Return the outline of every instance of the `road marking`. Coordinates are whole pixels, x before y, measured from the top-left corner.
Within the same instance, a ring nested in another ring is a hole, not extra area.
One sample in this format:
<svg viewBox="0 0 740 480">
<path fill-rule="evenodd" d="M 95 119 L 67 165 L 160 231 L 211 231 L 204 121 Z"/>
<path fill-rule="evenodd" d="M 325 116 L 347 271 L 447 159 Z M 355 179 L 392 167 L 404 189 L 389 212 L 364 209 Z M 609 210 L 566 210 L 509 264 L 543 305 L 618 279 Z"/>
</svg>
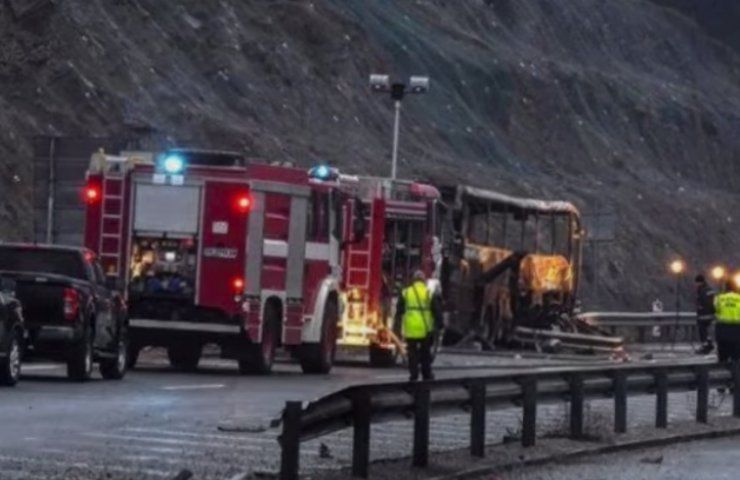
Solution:
<svg viewBox="0 0 740 480">
<path fill-rule="evenodd" d="M 136 442 L 142 442 L 155 443 L 167 445 L 173 445 L 192 446 L 196 447 L 205 446 L 213 448 L 225 447 L 226 449 L 237 450 L 257 451 L 263 448 L 259 446 L 246 444 L 232 445 L 215 445 L 207 441 L 201 441 L 165 438 L 157 438 L 149 436 L 121 435 L 117 434 L 95 433 L 86 433 L 85 435 L 89 437 Z"/>
<path fill-rule="evenodd" d="M 185 390 L 196 390 L 217 389 L 224 388 L 226 384 L 202 384 L 200 385 L 184 385 L 166 386 L 161 388 L 164 390 L 172 391 Z"/>
<path fill-rule="evenodd" d="M 232 435 L 225 434 L 205 433 L 188 432 L 141 427 L 125 427 L 123 431 L 131 432 L 177 436 L 206 439 L 222 440 L 238 442 L 242 442 L 247 439 L 251 442 L 256 440 L 261 442 L 272 443 L 277 442 L 277 437 L 263 433 L 257 434 L 236 433 Z"/>
</svg>

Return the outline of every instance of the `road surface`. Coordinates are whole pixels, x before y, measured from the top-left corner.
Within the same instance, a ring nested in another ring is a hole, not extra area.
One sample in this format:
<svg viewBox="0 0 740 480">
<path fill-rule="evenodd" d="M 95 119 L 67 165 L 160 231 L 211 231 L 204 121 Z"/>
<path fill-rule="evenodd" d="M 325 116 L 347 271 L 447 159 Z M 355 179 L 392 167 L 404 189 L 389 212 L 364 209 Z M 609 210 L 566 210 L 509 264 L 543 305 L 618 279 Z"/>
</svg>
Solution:
<svg viewBox="0 0 740 480">
<path fill-rule="evenodd" d="M 718 440 L 684 443 L 660 449 L 653 449 L 637 452 L 595 456 L 564 464 L 525 469 L 496 476 L 486 476 L 485 480 L 604 480 L 735 480 L 740 477 L 740 437 L 733 437 Z"/>
<path fill-rule="evenodd" d="M 279 455 L 275 429 L 268 429 L 271 420 L 277 418 L 286 400 L 310 400 L 353 383 L 382 382 L 406 379 L 404 369 L 372 369 L 358 363 L 344 362 L 328 376 L 305 376 L 291 363 L 280 363 L 272 376 L 239 376 L 234 362 L 211 358 L 205 360 L 199 372 L 188 374 L 174 372 L 169 368 L 161 350 L 143 353 L 139 368 L 121 381 L 104 381 L 98 378 L 82 385 L 66 381 L 63 365 L 43 363 L 24 365 L 24 376 L 16 388 L 0 390 L 0 479 L 57 478 L 64 473 L 69 478 L 171 478 L 182 468 L 190 469 L 200 478 L 228 479 L 243 472 L 276 472 Z M 438 377 L 481 375 L 565 365 L 606 362 L 587 358 L 576 360 L 566 356 L 551 359 L 480 355 L 443 354 L 436 364 Z M 301 461 L 304 468 L 334 468 L 347 465 L 351 444 L 349 431 L 304 444 Z M 411 425 L 408 421 L 373 426 L 373 456 L 387 458 L 407 455 Z M 468 419 L 464 414 L 440 419 L 433 423 L 433 449 L 461 449 L 468 440 Z M 506 416 L 490 417 L 497 424 L 489 429 L 489 442 L 499 442 L 506 429 L 517 428 L 519 411 L 512 408 Z M 562 406 L 558 406 L 551 417 L 562 422 Z M 323 442 L 330 446 L 329 458 L 319 452 Z"/>
</svg>

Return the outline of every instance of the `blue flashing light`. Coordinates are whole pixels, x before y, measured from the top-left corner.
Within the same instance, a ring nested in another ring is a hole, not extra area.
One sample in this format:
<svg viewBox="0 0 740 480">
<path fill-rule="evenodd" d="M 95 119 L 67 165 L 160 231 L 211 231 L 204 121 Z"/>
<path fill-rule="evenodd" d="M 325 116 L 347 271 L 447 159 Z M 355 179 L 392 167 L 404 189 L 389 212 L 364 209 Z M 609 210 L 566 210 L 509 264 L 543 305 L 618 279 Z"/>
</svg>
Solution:
<svg viewBox="0 0 740 480">
<path fill-rule="evenodd" d="M 324 179 L 328 177 L 330 174 L 330 170 L 328 166 L 324 165 L 318 165 L 320 166 L 316 167 L 315 174 L 316 177 Z"/>
<path fill-rule="evenodd" d="M 171 174 L 180 174 L 184 170 L 185 164 L 184 160 L 181 156 L 177 155 L 169 155 L 164 159 L 163 163 L 163 167 L 166 173 Z"/>
</svg>

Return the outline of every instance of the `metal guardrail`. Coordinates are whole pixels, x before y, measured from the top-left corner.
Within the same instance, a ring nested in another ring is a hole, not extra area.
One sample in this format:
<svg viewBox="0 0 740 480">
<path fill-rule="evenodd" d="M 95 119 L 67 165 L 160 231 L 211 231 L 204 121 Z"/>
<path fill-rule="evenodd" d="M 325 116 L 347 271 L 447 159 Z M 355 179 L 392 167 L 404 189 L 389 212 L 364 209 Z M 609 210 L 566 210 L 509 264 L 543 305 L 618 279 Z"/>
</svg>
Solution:
<svg viewBox="0 0 740 480">
<path fill-rule="evenodd" d="M 599 327 L 613 335 L 619 335 L 629 342 L 643 343 L 647 341 L 652 342 L 674 342 L 678 339 L 689 340 L 697 338 L 696 327 L 696 312 L 677 312 L 679 313 L 673 312 L 590 312 L 579 314 L 578 318 Z M 659 334 L 656 338 L 651 330 L 657 326 Z"/>
<path fill-rule="evenodd" d="M 470 412 L 470 453 L 476 457 L 484 457 L 486 416 L 498 407 L 515 405 L 522 408 L 522 446 L 530 447 L 536 444 L 537 406 L 544 402 L 570 402 L 570 437 L 575 438 L 584 437 L 584 400 L 596 398 L 614 398 L 614 432 L 623 433 L 627 430 L 628 395 L 654 394 L 656 398 L 655 428 L 666 428 L 668 421 L 668 391 L 697 391 L 695 419 L 705 424 L 708 419 L 708 397 L 710 387 L 740 384 L 740 364 L 726 365 L 695 361 L 681 364 L 624 365 L 569 368 L 557 368 L 535 372 L 449 379 L 414 383 L 392 383 L 352 386 L 305 405 L 300 402 L 287 402 L 282 417 L 283 431 L 279 438 L 281 446 L 281 463 L 280 480 L 297 480 L 299 472 L 300 442 L 326 435 L 351 426 L 353 431 L 352 476 L 366 479 L 369 473 L 371 424 L 394 419 L 413 419 L 414 427 L 412 454 L 413 466 L 426 467 L 429 457 L 429 430 L 431 413 Z M 733 415 L 740 418 L 740 389 L 733 390 Z"/>
</svg>

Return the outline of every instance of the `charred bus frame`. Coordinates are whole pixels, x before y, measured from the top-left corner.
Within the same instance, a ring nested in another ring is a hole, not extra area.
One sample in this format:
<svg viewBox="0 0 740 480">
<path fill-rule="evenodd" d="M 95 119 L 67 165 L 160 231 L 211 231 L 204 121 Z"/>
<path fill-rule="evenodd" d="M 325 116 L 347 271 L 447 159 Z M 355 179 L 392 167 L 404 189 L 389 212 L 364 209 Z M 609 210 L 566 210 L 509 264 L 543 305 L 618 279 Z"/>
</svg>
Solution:
<svg viewBox="0 0 740 480">
<path fill-rule="evenodd" d="M 568 329 L 563 319 L 571 316 L 575 303 L 580 274 L 583 232 L 579 210 L 569 202 L 519 198 L 475 187 L 457 186 L 442 189 L 447 220 L 442 239 L 446 254 L 441 279 L 451 326 L 466 334 L 473 332 L 494 343 L 507 342 L 516 327 L 549 328 L 560 322 Z"/>
</svg>

